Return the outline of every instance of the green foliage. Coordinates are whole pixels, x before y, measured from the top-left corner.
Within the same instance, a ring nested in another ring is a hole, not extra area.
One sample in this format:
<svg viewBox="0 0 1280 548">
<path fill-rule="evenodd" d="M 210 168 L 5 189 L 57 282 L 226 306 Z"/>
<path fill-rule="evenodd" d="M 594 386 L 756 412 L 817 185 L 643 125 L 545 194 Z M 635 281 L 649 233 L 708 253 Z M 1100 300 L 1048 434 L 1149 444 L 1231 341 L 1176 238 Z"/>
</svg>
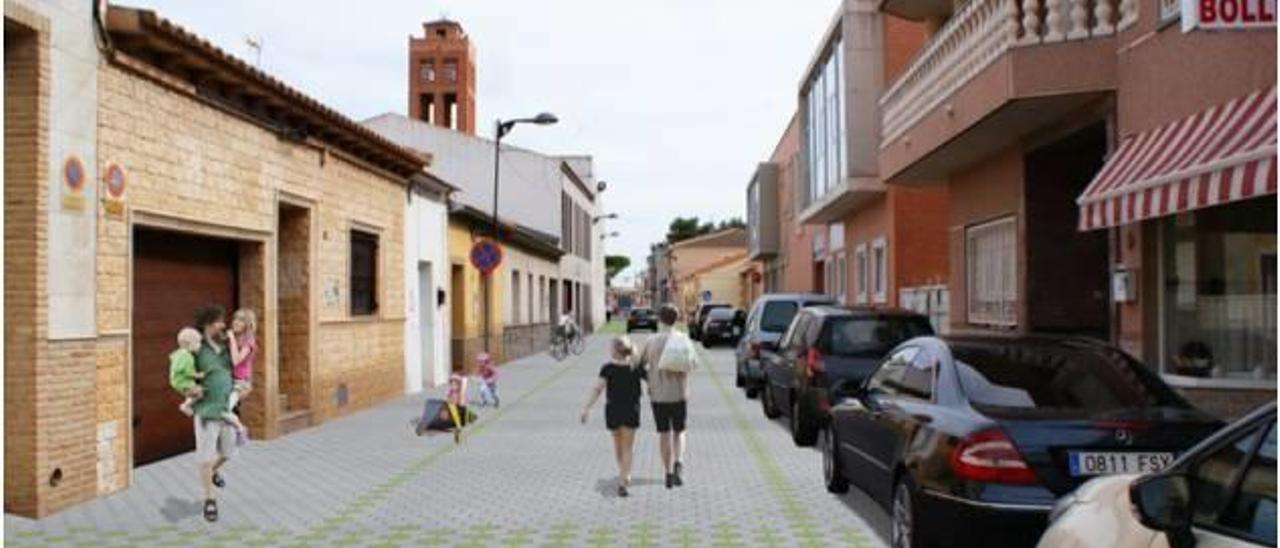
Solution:
<svg viewBox="0 0 1280 548">
<path fill-rule="evenodd" d="M 611 280 L 620 272 L 626 269 L 631 263 L 630 257 L 619 255 L 609 255 L 605 257 L 606 275 L 606 280 Z"/>
</svg>

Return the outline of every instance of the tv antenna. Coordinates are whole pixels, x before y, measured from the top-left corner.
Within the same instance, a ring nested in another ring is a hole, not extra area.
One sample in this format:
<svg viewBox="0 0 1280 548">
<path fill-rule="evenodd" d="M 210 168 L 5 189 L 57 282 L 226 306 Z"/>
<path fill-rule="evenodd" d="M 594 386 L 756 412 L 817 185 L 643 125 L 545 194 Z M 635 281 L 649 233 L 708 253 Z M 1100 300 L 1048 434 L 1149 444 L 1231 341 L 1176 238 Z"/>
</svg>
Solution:
<svg viewBox="0 0 1280 548">
<path fill-rule="evenodd" d="M 244 40 L 248 48 L 254 50 L 255 54 L 255 67 L 260 67 L 262 47 L 264 42 L 262 36 L 255 37 L 249 36 L 245 36 Z"/>
</svg>

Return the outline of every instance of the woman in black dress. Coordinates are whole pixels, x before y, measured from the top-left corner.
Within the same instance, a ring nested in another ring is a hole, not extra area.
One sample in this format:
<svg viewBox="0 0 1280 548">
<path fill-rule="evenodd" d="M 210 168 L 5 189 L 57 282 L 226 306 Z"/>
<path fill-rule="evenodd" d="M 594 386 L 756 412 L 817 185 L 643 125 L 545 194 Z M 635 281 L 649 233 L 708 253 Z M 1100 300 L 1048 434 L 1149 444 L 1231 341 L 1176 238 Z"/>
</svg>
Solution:
<svg viewBox="0 0 1280 548">
<path fill-rule="evenodd" d="M 619 474 L 618 496 L 626 498 L 631 479 L 631 469 L 635 432 L 640 424 L 640 407 L 641 383 L 646 371 L 634 365 L 632 357 L 634 350 L 626 336 L 614 338 L 611 345 L 612 360 L 601 367 L 598 381 L 581 415 L 581 420 L 585 425 L 591 407 L 595 404 L 602 392 L 606 394 L 605 416 L 607 429 L 612 433 Z"/>
</svg>

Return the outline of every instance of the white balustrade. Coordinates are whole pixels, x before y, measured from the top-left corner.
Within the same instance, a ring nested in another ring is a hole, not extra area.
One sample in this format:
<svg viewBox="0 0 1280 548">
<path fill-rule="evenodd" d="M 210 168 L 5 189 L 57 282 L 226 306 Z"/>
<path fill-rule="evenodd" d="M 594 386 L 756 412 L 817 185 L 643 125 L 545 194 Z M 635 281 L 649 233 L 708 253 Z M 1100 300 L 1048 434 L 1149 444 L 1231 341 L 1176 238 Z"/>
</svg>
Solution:
<svg viewBox="0 0 1280 548">
<path fill-rule="evenodd" d="M 1137 0 L 968 0 L 925 45 L 917 56 L 880 98 L 882 117 L 881 147 L 887 146 L 999 57 L 1013 47 L 1038 47 L 1042 45 L 1112 35 L 1118 27 L 1123 29 L 1137 19 Z"/>
</svg>

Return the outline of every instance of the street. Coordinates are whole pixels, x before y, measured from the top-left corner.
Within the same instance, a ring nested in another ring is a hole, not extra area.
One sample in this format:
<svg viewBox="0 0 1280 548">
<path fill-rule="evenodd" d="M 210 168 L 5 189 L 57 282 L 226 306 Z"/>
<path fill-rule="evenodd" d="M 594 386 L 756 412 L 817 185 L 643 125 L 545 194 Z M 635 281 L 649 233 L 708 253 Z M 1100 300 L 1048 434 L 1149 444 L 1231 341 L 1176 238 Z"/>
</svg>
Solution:
<svg viewBox="0 0 1280 548">
<path fill-rule="evenodd" d="M 705 352 L 707 367 L 695 374 L 689 406 L 689 440 L 684 487 L 665 490 L 647 403 L 636 445 L 635 474 L 630 499 L 617 499 L 612 445 L 603 425 L 602 404 L 597 404 L 586 427 L 576 421 L 613 334 L 592 335 L 584 355 L 556 363 L 543 352 L 502 366 L 500 385 L 504 404 L 500 410 L 477 408 L 481 418 L 455 447 L 449 436 L 415 437 L 408 426 L 427 394 L 410 396 L 269 442 L 253 442 L 224 469 L 227 486 L 220 494 L 221 520 L 210 525 L 201 518 L 193 455 L 187 454 L 135 469 L 132 488 L 81 504 L 38 522 L 6 514 L 6 546 L 90 545 L 188 545 L 194 541 L 238 545 L 445 546 L 534 545 L 571 546 L 657 545 L 738 546 L 884 546 L 889 524 L 886 514 L 856 490 L 843 498 L 828 494 L 822 486 L 819 452 L 793 446 L 783 422 L 764 419 L 757 400 L 748 400 L 733 385 L 733 351 L 722 347 Z M 647 335 L 632 336 L 641 345 Z"/>
</svg>

